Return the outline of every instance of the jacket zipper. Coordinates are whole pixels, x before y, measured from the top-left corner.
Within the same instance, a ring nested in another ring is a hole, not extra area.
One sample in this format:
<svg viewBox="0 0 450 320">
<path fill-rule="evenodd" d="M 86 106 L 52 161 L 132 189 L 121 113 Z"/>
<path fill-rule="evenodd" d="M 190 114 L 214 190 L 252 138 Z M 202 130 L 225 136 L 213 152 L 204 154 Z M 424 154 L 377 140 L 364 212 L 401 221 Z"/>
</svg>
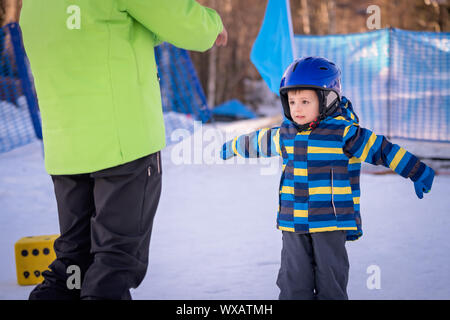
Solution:
<svg viewBox="0 0 450 320">
<path fill-rule="evenodd" d="M 160 152 L 158 150 L 157 155 L 157 163 L 158 173 L 160 173 L 160 158 L 159 160 L 160 156 Z"/>
<path fill-rule="evenodd" d="M 151 168 L 149 165 L 147 168 L 147 175 L 144 186 L 144 192 L 143 197 L 141 205 L 141 210 L 139 224 L 139 232 L 142 232 L 143 218 L 144 212 L 144 208 L 147 190 L 148 183 L 151 175 Z"/>
<path fill-rule="evenodd" d="M 333 208 L 334 215 L 336 216 L 336 210 L 334 202 L 334 198 L 333 181 L 333 174 L 334 176 L 333 168 L 331 168 L 331 200 Z"/>
</svg>

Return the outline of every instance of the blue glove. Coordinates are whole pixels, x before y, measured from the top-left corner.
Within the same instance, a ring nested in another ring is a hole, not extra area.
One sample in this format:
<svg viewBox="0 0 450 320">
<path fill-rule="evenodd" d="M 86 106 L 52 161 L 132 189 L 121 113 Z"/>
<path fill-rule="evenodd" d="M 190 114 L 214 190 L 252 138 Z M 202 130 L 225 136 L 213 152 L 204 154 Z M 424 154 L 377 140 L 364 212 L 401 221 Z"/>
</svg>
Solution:
<svg viewBox="0 0 450 320">
<path fill-rule="evenodd" d="M 234 156 L 235 156 L 235 154 L 232 148 L 232 140 L 229 141 L 223 144 L 221 152 L 221 158 L 224 160 L 226 160 Z"/>
<path fill-rule="evenodd" d="M 414 182 L 414 185 L 415 191 L 419 199 L 423 199 L 423 193 L 428 193 L 431 189 L 435 174 L 434 170 L 431 168 L 427 166 L 424 171 L 418 179 L 418 180 Z"/>
</svg>

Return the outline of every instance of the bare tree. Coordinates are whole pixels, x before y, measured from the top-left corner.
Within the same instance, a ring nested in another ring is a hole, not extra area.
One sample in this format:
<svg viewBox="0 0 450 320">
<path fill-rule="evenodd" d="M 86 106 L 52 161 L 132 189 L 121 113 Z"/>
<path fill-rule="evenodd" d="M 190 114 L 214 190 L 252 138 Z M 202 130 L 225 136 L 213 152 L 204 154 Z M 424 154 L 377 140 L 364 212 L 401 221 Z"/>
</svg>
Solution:
<svg viewBox="0 0 450 320">
<path fill-rule="evenodd" d="M 301 0 L 301 8 L 300 15 L 302 20 L 303 32 L 305 34 L 310 34 L 311 32 L 310 22 L 309 15 L 310 15 L 309 11 L 308 0 Z"/>
<path fill-rule="evenodd" d="M 327 6 L 329 23 L 328 24 L 328 32 L 329 34 L 333 34 L 336 33 L 336 5 L 335 0 L 330 0 L 328 1 L 327 2 Z"/>
</svg>

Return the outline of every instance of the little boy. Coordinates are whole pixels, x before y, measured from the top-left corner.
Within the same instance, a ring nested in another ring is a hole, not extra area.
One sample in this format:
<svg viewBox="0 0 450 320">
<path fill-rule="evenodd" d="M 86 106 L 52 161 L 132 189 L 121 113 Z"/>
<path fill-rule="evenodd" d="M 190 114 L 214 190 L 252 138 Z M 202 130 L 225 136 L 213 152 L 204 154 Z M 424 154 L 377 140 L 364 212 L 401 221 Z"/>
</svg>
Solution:
<svg viewBox="0 0 450 320">
<path fill-rule="evenodd" d="M 362 235 L 359 201 L 360 194 L 359 180 L 362 161 L 377 165 L 384 165 L 400 175 L 413 181 L 417 197 L 422 198 L 424 192 L 430 192 L 435 172 L 409 152 L 364 128 L 360 127 L 350 101 L 341 95 L 339 68 L 332 62 L 320 57 L 308 57 L 295 60 L 286 70 L 281 81 L 280 96 L 286 119 L 279 127 L 262 129 L 246 135 L 239 136 L 223 145 L 222 158 L 227 159 L 236 155 L 247 157 L 267 157 L 279 155 L 283 158 L 282 172 L 279 189 L 279 206 L 277 216 L 277 228 L 282 230 L 282 243 L 281 264 L 277 281 L 280 292 L 279 299 L 348 299 L 346 288 L 348 279 L 349 263 L 345 245 L 346 240 L 358 240 Z"/>
</svg>

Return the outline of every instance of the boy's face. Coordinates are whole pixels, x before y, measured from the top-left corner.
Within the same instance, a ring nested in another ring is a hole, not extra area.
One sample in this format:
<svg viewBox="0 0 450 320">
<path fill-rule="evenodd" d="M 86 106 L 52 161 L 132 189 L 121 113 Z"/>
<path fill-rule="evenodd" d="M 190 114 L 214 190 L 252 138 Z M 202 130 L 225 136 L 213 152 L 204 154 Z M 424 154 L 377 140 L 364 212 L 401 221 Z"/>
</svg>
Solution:
<svg viewBox="0 0 450 320">
<path fill-rule="evenodd" d="M 287 92 L 288 96 L 288 100 L 290 111 L 291 116 L 294 122 L 300 125 L 308 123 L 316 119 L 319 115 L 319 101 L 316 92 L 312 90 L 291 90 Z"/>
</svg>

